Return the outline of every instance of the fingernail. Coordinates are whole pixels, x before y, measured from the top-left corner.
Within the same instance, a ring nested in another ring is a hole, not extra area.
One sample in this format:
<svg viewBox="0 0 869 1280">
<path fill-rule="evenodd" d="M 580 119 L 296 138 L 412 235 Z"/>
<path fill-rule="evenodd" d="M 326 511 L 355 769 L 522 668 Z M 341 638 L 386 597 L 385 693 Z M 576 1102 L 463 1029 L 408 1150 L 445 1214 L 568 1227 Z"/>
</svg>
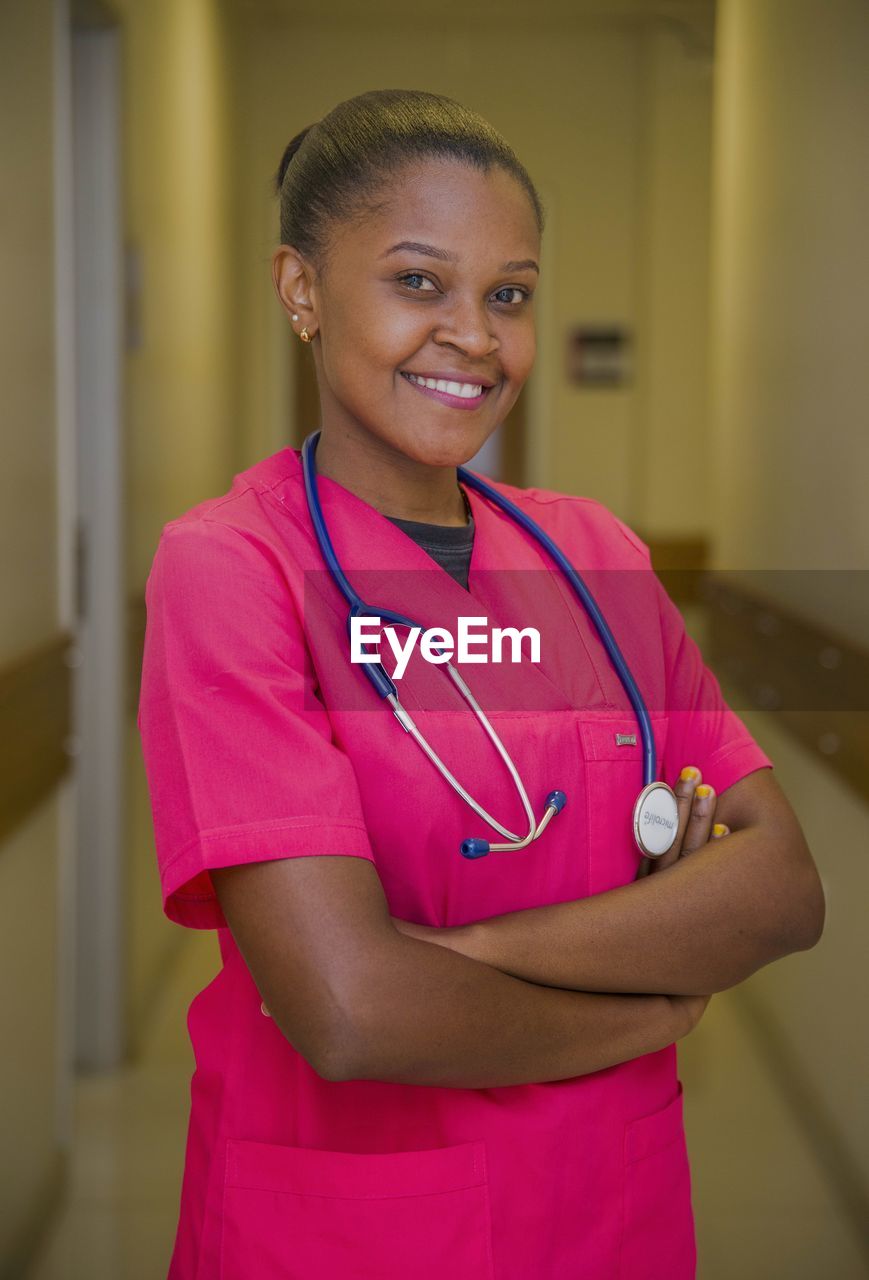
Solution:
<svg viewBox="0 0 869 1280">
<path fill-rule="evenodd" d="M 699 798 L 706 798 L 712 794 L 712 789 L 710 785 L 706 784 L 699 784 L 695 790 L 695 796 Z"/>
<path fill-rule="evenodd" d="M 725 824 L 715 823 L 713 826 L 713 837 L 721 837 L 729 833 L 729 828 Z"/>
<path fill-rule="evenodd" d="M 685 781 L 692 781 L 700 777 L 700 771 L 696 768 L 692 766 L 687 766 L 680 772 L 680 780 Z"/>
</svg>

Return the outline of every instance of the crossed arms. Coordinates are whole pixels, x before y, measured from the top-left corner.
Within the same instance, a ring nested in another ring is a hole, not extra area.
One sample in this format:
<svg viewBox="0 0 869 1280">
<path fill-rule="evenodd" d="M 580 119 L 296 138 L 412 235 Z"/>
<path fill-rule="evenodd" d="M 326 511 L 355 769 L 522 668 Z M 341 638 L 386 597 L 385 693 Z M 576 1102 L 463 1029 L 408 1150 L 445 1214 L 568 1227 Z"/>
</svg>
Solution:
<svg viewBox="0 0 869 1280">
<path fill-rule="evenodd" d="M 448 947 L 526 981 L 582 991 L 680 994 L 717 992 L 737 984 L 771 961 L 816 944 L 823 928 L 824 902 L 820 881 L 798 821 L 770 769 L 759 769 L 740 780 L 718 798 L 708 797 L 703 814 L 691 802 L 699 777 L 677 783 L 684 857 L 673 857 L 642 880 L 581 900 L 513 912 L 456 928 L 435 929 L 395 920 L 395 927 L 420 939 Z M 731 829 L 724 839 L 710 839 L 713 818 Z"/>
<path fill-rule="evenodd" d="M 702 1014 L 710 991 L 723 989 L 784 954 L 813 946 L 822 930 L 824 905 L 820 882 L 796 818 L 768 769 L 742 779 L 719 798 L 715 817 L 732 827 L 725 839 L 708 841 L 647 878 L 585 900 L 512 913 L 460 929 L 430 929 L 392 918 L 374 865 L 355 857 L 298 857 L 217 868 L 211 872 L 221 907 L 260 994 L 280 1031 L 320 1075 L 329 1080 L 370 1079 L 403 1083 L 482 1088 L 573 1078 L 655 1051 L 688 1034 Z M 686 825 L 687 845 L 703 839 L 704 821 Z"/>
</svg>

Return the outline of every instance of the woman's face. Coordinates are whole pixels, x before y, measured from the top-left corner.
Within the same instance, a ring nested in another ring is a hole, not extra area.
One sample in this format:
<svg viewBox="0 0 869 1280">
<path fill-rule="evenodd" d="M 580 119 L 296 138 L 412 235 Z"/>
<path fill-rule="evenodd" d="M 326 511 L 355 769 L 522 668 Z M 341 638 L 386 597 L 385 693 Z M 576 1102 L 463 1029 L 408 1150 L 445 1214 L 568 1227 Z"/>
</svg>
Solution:
<svg viewBox="0 0 869 1280">
<path fill-rule="evenodd" d="M 378 445 L 427 466 L 457 466 L 471 458 L 508 414 L 530 372 L 535 356 L 534 294 L 541 239 L 527 192 L 513 176 L 497 166 L 486 173 L 452 160 L 434 159 L 403 168 L 385 190 L 385 203 L 372 214 L 334 227 L 324 267 L 310 290 L 318 339 L 314 344 L 324 432 L 375 437 Z M 413 379 L 461 384 L 439 390 Z"/>
</svg>

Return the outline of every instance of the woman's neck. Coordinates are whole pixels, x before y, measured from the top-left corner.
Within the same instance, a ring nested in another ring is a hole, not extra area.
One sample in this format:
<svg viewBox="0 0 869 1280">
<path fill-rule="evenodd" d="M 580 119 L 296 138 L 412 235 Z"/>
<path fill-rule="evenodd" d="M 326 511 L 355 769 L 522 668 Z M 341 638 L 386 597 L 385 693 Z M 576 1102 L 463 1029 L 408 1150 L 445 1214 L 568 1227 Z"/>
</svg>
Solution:
<svg viewBox="0 0 869 1280">
<path fill-rule="evenodd" d="M 418 463 L 375 441 L 362 443 L 349 435 L 343 436 L 336 446 L 332 444 L 334 437 L 322 432 L 317 445 L 316 462 L 318 473 L 335 481 L 383 514 L 400 519 L 451 526 L 467 525 L 467 515 L 455 467 L 437 467 Z"/>
</svg>

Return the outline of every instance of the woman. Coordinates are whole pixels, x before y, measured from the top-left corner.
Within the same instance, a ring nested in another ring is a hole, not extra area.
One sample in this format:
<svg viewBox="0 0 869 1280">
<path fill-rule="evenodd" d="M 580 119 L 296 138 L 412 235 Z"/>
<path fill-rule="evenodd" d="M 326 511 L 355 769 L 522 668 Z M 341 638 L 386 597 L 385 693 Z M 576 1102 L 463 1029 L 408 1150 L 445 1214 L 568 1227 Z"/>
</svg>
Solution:
<svg viewBox="0 0 869 1280">
<path fill-rule="evenodd" d="M 693 1029 L 709 997 L 778 957 L 816 943 L 824 906 L 812 858 L 767 758 L 734 715 L 651 571 L 646 545 L 596 501 L 496 485 L 553 537 L 592 587 L 650 709 L 657 757 L 678 795 L 679 828 L 672 848 L 642 880 L 629 814 L 643 775 L 637 719 L 595 627 L 533 537 L 456 473 L 505 419 L 532 367 L 542 211 L 528 173 L 489 124 L 449 99 L 415 91 L 378 91 L 347 101 L 289 143 L 280 166 L 281 244 L 273 257 L 274 286 L 295 333 L 312 348 L 321 402 L 321 432 L 309 458 L 329 536 L 342 569 L 364 600 L 454 632 L 462 617 L 540 630 L 540 661 L 466 666 L 463 672 L 521 774 L 536 815 L 553 785 L 566 791 L 567 805 L 526 849 L 462 858 L 466 837 L 498 839 L 438 772 L 349 660 L 346 601 L 325 565 L 311 519 L 300 452 L 286 448 L 237 476 L 231 489 L 166 525 L 151 571 L 140 717 L 166 914 L 185 926 L 218 929 L 224 968 L 193 1001 L 187 1020 L 197 1060 L 172 1280 L 214 1277 L 517 1280 L 693 1277 L 695 1252 L 675 1041 Z M 416 651 L 397 686 L 417 725 L 469 793 L 511 830 L 524 821 L 512 777 L 440 669 Z"/>
</svg>

